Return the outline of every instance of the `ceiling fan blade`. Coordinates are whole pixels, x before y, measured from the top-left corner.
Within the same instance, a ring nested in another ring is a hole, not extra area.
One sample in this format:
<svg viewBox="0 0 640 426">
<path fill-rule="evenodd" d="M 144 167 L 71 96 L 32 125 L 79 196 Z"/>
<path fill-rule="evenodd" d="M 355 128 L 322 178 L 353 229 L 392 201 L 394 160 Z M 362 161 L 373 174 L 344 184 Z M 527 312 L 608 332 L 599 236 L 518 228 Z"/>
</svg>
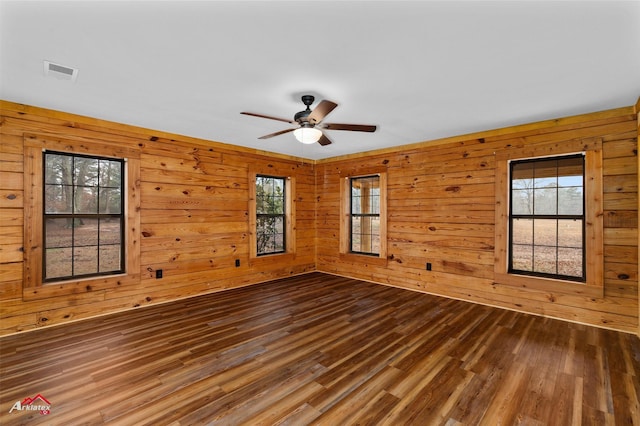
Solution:
<svg viewBox="0 0 640 426">
<path fill-rule="evenodd" d="M 327 115 L 337 107 L 337 104 L 326 100 L 322 100 L 317 106 L 309 115 L 308 118 L 309 123 L 315 124 L 320 122 Z"/>
<path fill-rule="evenodd" d="M 288 129 L 276 132 L 266 135 L 260 137 L 257 139 L 266 139 L 283 134 L 294 131 L 296 129 L 294 128 L 290 128 L 292 129 Z"/>
<path fill-rule="evenodd" d="M 241 114 L 258 117 L 268 119 L 280 121 L 293 124 L 294 123 L 296 123 L 292 120 L 286 119 L 260 114 L 248 112 L 241 112 Z"/>
<path fill-rule="evenodd" d="M 328 123 L 324 123 L 320 126 L 324 129 L 331 130 L 345 130 L 350 131 L 371 132 L 375 132 L 377 128 L 375 125 L 364 125 L 350 124 Z"/>
<path fill-rule="evenodd" d="M 323 146 L 329 145 L 333 142 L 323 134 L 318 141 L 319 144 Z"/>
</svg>

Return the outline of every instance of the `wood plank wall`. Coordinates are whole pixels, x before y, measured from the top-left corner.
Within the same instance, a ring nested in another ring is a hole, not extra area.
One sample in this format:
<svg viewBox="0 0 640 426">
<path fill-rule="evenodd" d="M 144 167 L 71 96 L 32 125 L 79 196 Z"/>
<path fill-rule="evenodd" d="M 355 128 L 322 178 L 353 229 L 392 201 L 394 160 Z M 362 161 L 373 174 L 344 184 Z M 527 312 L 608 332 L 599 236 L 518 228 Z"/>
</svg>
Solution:
<svg viewBox="0 0 640 426">
<path fill-rule="evenodd" d="M 636 122 L 638 130 L 638 134 L 637 141 L 638 145 L 640 145 L 640 97 L 635 105 Z M 640 337 L 640 283 L 638 289 L 639 320 L 637 333 Z M 637 156 L 638 186 L 640 189 L 640 156 Z M 638 198 L 638 210 L 640 215 L 640 195 Z M 640 247 L 640 232 L 638 232 L 638 247 Z M 638 269 L 640 272 L 640 259 L 638 259 Z"/>
<path fill-rule="evenodd" d="M 33 107 L 0 101 L 0 335 L 73 320 L 260 282 L 315 270 L 315 180 L 313 163 L 307 161 L 184 137 Z M 88 290 L 83 294 L 63 295 L 32 301 L 23 301 L 23 228 L 25 224 L 23 181 L 23 137 L 24 133 L 65 137 L 81 137 L 137 145 L 140 150 L 141 197 L 140 280 L 119 288 Z M 279 261 L 277 256 L 269 262 L 249 262 L 249 219 L 248 210 L 249 188 L 249 168 L 268 170 L 272 167 L 289 170 L 296 181 L 296 255 Z M 155 279 L 155 269 L 163 269 L 163 279 Z M 235 266 L 236 259 L 240 259 L 240 267 Z"/>
<path fill-rule="evenodd" d="M 459 299 L 640 334 L 638 296 L 638 205 L 637 106 L 530 124 L 369 153 L 313 162 L 58 112 L 0 101 L 0 335 L 40 327 L 317 270 Z M 22 300 L 23 268 L 23 161 L 22 138 L 25 133 L 83 137 L 133 142 L 141 149 L 141 280 L 132 285 L 34 301 Z M 496 285 L 493 281 L 495 210 L 495 155 L 510 148 L 591 137 L 602 138 L 604 155 L 605 260 L 605 298 L 599 298 L 534 291 Z M 388 264 L 356 262 L 339 254 L 339 175 L 341 170 L 378 168 L 382 164 L 388 169 Z M 271 165 L 290 169 L 296 177 L 297 256 L 284 262 L 249 262 L 248 231 L 248 170 Z M 153 271 L 163 268 L 164 278 L 156 281 Z M 433 263 L 433 271 L 424 271 L 426 261 Z M 242 265 L 236 269 L 234 259 L 240 259 Z"/>
<path fill-rule="evenodd" d="M 317 210 L 317 270 L 326 272 L 536 314 L 635 333 L 640 333 L 638 318 L 638 200 L 637 117 L 632 106 L 603 112 L 519 126 L 377 152 L 320 161 L 316 163 L 318 203 Z M 603 146 L 604 222 L 604 298 L 565 294 L 498 285 L 494 282 L 495 180 L 496 157 L 508 150 L 532 145 L 564 142 L 583 138 L 600 138 Z M 339 250 L 339 181 L 341 172 L 382 166 L 386 165 L 388 174 L 387 265 L 364 261 L 354 262 L 353 257 L 341 256 Z M 432 262 L 432 271 L 426 271 L 425 262 Z"/>
</svg>

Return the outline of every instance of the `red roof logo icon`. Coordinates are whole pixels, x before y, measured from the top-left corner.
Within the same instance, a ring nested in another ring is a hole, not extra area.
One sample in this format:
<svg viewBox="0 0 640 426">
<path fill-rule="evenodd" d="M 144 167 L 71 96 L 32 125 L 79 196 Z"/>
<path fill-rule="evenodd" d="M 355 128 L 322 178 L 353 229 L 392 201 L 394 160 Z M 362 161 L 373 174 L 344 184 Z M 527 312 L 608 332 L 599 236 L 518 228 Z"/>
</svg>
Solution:
<svg viewBox="0 0 640 426">
<path fill-rule="evenodd" d="M 38 394 L 32 398 L 27 397 L 22 401 L 22 405 L 32 405 L 39 400 L 40 400 L 46 405 L 50 406 L 51 404 L 47 399 L 40 394 Z"/>
</svg>

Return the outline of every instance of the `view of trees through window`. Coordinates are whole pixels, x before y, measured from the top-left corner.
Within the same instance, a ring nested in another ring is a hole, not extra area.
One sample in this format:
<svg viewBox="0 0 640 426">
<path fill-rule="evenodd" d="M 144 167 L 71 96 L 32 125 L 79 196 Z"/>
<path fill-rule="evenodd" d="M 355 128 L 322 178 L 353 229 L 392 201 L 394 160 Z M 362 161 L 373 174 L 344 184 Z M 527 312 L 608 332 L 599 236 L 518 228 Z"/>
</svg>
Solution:
<svg viewBox="0 0 640 426">
<path fill-rule="evenodd" d="M 118 159 L 101 158 L 50 152 L 44 152 L 44 237 L 43 280 L 48 281 L 123 272 L 124 257 L 123 170 L 123 161 Z"/>
<path fill-rule="evenodd" d="M 511 242 L 510 271 L 562 277 L 584 281 L 584 155 L 574 155 L 573 156 L 516 161 L 511 163 L 511 183 L 510 234 Z"/>
<path fill-rule="evenodd" d="M 378 254 L 380 251 L 380 178 L 377 176 L 371 176 L 351 178 L 351 208 L 350 212 L 351 222 L 351 234 L 350 243 L 352 252 L 366 254 Z"/>
<path fill-rule="evenodd" d="M 262 176 L 258 175 L 256 178 L 256 233 L 257 255 L 273 254 L 286 252 L 286 244 L 285 231 L 286 229 L 285 178 Z"/>
</svg>

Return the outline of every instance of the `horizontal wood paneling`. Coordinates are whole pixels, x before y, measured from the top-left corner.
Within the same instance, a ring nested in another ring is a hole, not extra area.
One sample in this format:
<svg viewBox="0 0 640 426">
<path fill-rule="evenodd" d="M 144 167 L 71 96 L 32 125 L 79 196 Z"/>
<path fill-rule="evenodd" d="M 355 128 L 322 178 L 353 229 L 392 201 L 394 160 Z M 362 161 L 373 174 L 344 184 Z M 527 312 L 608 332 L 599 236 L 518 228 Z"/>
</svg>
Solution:
<svg viewBox="0 0 640 426">
<path fill-rule="evenodd" d="M 638 333 L 638 203 L 637 112 L 630 107 L 524 125 L 315 162 L 176 135 L 2 101 L 1 121 L 0 196 L 0 313 L 2 334 L 93 316 L 318 270 L 500 307 Z M 139 280 L 113 289 L 98 287 L 71 295 L 53 288 L 50 299 L 22 302 L 23 255 L 20 229 L 24 227 L 23 138 L 25 134 L 104 140 L 123 149 L 134 148 L 140 152 L 140 248 L 141 264 Z M 604 298 L 595 298 L 503 286 L 494 283 L 495 181 L 496 155 L 509 150 L 548 145 L 549 153 L 571 140 L 597 138 L 603 145 L 604 263 Z M 388 261 L 386 265 L 356 261 L 340 254 L 340 171 L 365 170 L 384 166 L 388 174 Z M 269 167 L 290 170 L 296 179 L 296 256 L 249 262 L 248 170 Z M 163 268 L 164 278 L 155 280 L 155 270 Z M 432 263 L 432 271 L 425 271 L 425 262 Z"/>
<path fill-rule="evenodd" d="M 232 147 L 228 145 L 169 134 L 2 101 L 0 135 L 1 139 L 0 170 L 0 234 L 0 335 L 197 295 L 307 272 L 315 269 L 315 180 L 313 165 L 298 159 Z M 38 143 L 37 135 L 46 135 L 48 139 L 98 140 L 122 150 L 139 150 L 140 172 L 140 227 L 139 231 L 141 266 L 137 279 L 112 288 L 102 288 L 99 284 L 84 288 L 77 287 L 72 295 L 64 286 L 46 286 L 46 297 L 36 301 L 22 301 L 24 208 L 23 139 L 25 134 L 37 136 L 29 143 Z M 249 171 L 251 167 L 267 167 L 274 164 L 288 171 L 296 178 L 297 252 L 294 258 L 271 257 L 268 262 L 249 265 L 248 213 Z M 163 279 L 155 279 L 156 269 L 163 269 Z M 234 265 L 240 259 L 240 267 Z"/>
<path fill-rule="evenodd" d="M 516 127 L 477 133 L 466 138 L 462 136 L 408 147 L 320 161 L 316 165 L 318 192 L 318 270 L 470 301 L 631 332 L 638 333 L 638 184 L 637 123 L 631 108 L 627 108 Z M 514 149 L 539 154 L 542 146 L 548 156 L 574 140 L 602 141 L 603 164 L 604 250 L 604 298 L 597 298 L 556 293 L 551 289 L 541 290 L 521 289 L 494 283 L 495 179 L 496 156 Z M 356 167 L 371 167 L 385 163 L 388 171 L 388 268 L 382 268 L 375 265 L 345 259 L 339 255 L 338 209 L 339 201 L 337 189 L 340 171 Z M 425 262 L 432 263 L 432 271 L 425 271 Z"/>
<path fill-rule="evenodd" d="M 635 140 L 639 146 L 640 144 L 640 97 L 639 97 L 633 109 L 634 114 L 636 118 L 636 127 L 637 125 Z M 637 146 L 635 151 L 636 155 L 637 163 L 637 186 L 635 187 L 640 187 L 640 156 L 637 155 L 638 151 L 638 146 Z M 636 248 L 636 257 L 635 261 L 639 271 L 640 271 L 640 262 L 638 258 L 637 251 L 640 246 L 640 231 L 638 234 L 639 239 Z M 640 282 L 639 280 L 638 289 L 638 296 L 639 318 L 640 318 Z M 637 208 L 640 215 L 640 197 L 639 195 Z M 640 337 L 640 320 L 639 321 L 637 333 Z M 636 229 L 638 226 L 638 222 L 636 222 Z M 634 138 L 631 135 L 630 138 Z"/>
</svg>

